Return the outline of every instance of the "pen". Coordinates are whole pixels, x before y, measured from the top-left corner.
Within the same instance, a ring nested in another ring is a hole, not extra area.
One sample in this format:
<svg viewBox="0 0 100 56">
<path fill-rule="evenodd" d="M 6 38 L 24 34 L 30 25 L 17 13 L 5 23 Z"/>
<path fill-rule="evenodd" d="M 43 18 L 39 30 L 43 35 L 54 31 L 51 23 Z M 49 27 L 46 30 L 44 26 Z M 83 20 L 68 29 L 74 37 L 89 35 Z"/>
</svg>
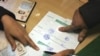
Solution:
<svg viewBox="0 0 100 56">
<path fill-rule="evenodd" d="M 57 54 L 55 52 L 45 51 L 44 50 L 45 53 L 53 55 L 53 54 Z M 69 55 L 64 55 L 67 56 L 78 56 L 74 54 L 75 55 L 71 54 Z"/>
<path fill-rule="evenodd" d="M 53 55 L 53 54 L 57 54 L 55 52 L 45 51 L 44 50 L 45 53 Z"/>
</svg>

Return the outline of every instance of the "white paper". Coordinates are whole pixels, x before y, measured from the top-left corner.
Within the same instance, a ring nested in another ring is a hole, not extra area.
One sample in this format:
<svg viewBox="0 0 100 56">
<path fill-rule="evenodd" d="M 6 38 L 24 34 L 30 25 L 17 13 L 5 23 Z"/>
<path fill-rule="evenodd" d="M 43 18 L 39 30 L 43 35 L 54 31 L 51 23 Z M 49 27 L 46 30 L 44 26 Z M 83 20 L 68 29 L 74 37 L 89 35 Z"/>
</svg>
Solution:
<svg viewBox="0 0 100 56">
<path fill-rule="evenodd" d="M 42 19 L 32 30 L 29 34 L 29 35 L 34 42 L 35 42 L 38 47 L 39 45 L 40 51 L 40 52 L 43 51 L 41 52 L 46 51 L 57 52 L 67 49 L 75 49 L 77 46 L 79 42 L 78 41 L 78 34 L 74 33 L 60 32 L 58 29 L 58 28 L 63 26 L 67 26 L 71 24 L 71 20 L 67 19 L 65 19 L 62 17 L 54 13 L 49 11 Z M 41 53 L 41 55 L 40 54 L 36 56 L 42 56 L 43 56 L 43 53 Z M 29 53 L 33 53 L 35 52 L 31 52 Z M 32 56 L 31 54 L 30 56 Z"/>
</svg>

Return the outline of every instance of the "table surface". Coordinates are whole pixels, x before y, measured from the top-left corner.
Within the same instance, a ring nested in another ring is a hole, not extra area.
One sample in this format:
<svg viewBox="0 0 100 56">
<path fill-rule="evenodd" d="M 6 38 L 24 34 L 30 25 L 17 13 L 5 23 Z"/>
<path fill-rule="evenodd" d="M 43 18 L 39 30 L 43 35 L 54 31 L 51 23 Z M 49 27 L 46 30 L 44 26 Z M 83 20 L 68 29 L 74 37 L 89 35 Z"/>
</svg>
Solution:
<svg viewBox="0 0 100 56">
<path fill-rule="evenodd" d="M 29 33 L 32 29 L 41 19 L 48 11 L 51 11 L 65 18 L 69 18 L 72 19 L 74 12 L 77 8 L 83 4 L 83 3 L 78 0 L 36 0 L 37 3 L 36 6 L 32 12 L 32 14 L 31 14 L 29 19 L 27 23 L 27 27 L 26 28 Z"/>
</svg>

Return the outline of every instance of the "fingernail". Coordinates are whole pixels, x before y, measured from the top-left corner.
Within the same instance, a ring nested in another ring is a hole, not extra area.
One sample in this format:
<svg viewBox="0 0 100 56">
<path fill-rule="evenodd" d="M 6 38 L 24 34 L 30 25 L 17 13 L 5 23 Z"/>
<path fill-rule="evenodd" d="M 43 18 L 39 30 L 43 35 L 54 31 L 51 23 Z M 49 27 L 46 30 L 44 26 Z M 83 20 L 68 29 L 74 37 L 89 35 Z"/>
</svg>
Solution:
<svg viewBox="0 0 100 56">
<path fill-rule="evenodd" d="M 83 41 L 83 37 L 79 37 L 79 42 L 82 42 Z"/>
<path fill-rule="evenodd" d="M 38 52 L 39 48 L 38 47 L 35 48 Z"/>
<path fill-rule="evenodd" d="M 60 32 L 62 29 L 62 27 L 60 27 L 59 30 Z"/>
<path fill-rule="evenodd" d="M 16 47 L 16 45 L 14 46 L 12 46 L 12 51 L 15 51 Z"/>
<path fill-rule="evenodd" d="M 59 31 L 63 31 L 61 32 L 65 31 L 65 28 L 64 27 L 60 27 L 59 30 Z"/>
<path fill-rule="evenodd" d="M 12 48 L 12 51 L 15 51 L 15 48 Z"/>
</svg>

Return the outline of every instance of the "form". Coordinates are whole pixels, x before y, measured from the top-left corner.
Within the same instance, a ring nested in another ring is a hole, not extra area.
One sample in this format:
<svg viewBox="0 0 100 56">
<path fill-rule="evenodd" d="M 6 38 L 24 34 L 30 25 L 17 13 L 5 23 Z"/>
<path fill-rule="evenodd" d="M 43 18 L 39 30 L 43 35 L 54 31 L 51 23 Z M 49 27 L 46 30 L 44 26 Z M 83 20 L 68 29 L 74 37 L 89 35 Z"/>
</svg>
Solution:
<svg viewBox="0 0 100 56">
<path fill-rule="evenodd" d="M 32 30 L 29 34 L 30 37 L 40 49 L 40 51 L 44 51 L 57 52 L 67 49 L 75 49 L 77 46 L 79 42 L 78 41 L 78 34 L 75 33 L 61 32 L 58 30 L 60 28 L 58 27 L 67 26 L 71 24 L 71 20 L 70 19 L 66 19 L 50 11 L 41 19 L 41 20 Z M 43 56 L 42 53 L 41 56 Z"/>
</svg>

